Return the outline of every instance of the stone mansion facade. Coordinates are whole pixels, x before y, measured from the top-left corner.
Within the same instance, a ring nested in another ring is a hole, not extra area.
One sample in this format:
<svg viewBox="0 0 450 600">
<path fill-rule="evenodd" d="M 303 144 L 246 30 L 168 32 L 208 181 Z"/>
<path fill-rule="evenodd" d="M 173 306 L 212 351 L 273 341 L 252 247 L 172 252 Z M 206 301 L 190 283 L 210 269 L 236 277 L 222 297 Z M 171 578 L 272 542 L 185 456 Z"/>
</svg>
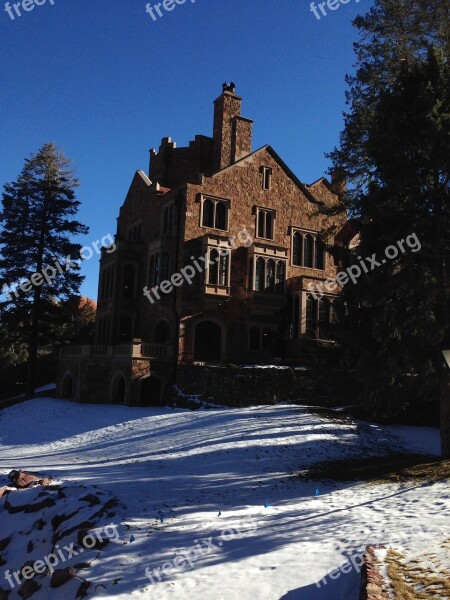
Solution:
<svg viewBox="0 0 450 600">
<path fill-rule="evenodd" d="M 252 121 L 241 115 L 241 100 L 233 86 L 224 85 L 223 91 L 214 103 L 213 137 L 197 135 L 188 147 L 178 148 L 171 138 L 164 138 L 158 150 L 151 150 L 149 172 L 137 171 L 118 215 L 115 252 L 103 252 L 100 267 L 95 345 L 62 348 L 58 386 L 59 395 L 81 401 L 118 402 L 134 405 L 161 403 L 168 385 L 176 381 L 177 368 L 182 362 L 256 364 L 286 361 L 291 364 L 299 361 L 309 345 L 327 339 L 334 320 L 333 294 L 318 299 L 309 293 L 308 286 L 336 276 L 345 225 L 341 217 L 328 217 L 320 213 L 321 206 L 335 204 L 341 191 L 338 180 L 330 183 L 324 177 L 309 185 L 302 183 L 269 144 L 252 152 Z M 332 226 L 341 233 L 327 238 L 322 235 Z"/>
</svg>

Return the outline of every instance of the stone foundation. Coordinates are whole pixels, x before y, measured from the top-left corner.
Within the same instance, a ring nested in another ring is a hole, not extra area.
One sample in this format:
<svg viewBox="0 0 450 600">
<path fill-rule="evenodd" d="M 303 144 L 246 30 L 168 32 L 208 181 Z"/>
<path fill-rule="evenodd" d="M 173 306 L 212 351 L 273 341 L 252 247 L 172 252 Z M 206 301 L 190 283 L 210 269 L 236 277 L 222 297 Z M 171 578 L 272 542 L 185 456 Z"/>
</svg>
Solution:
<svg viewBox="0 0 450 600">
<path fill-rule="evenodd" d="M 199 396 L 202 400 L 215 404 L 236 407 L 264 404 L 272 404 L 285 400 L 299 399 L 303 398 L 308 399 L 314 398 L 315 386 L 308 370 L 296 370 L 292 368 L 245 368 L 225 366 L 179 365 L 177 371 L 177 385 L 184 393 Z M 176 402 L 176 393 L 172 399 Z"/>
</svg>

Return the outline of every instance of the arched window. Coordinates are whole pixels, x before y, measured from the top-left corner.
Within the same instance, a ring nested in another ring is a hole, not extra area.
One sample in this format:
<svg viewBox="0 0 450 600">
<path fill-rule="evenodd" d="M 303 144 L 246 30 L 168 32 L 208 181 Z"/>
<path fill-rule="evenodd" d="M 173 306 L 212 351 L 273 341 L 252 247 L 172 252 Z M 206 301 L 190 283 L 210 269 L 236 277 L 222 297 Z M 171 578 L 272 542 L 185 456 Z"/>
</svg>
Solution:
<svg viewBox="0 0 450 600">
<path fill-rule="evenodd" d="M 135 268 L 131 265 L 126 265 L 123 271 L 123 279 L 122 294 L 123 298 L 133 298 L 135 291 Z"/>
<path fill-rule="evenodd" d="M 304 238 L 304 266 L 309 268 L 313 268 L 314 264 L 314 239 L 312 235 L 308 234 Z"/>
<path fill-rule="evenodd" d="M 293 265 L 298 266 L 302 266 L 303 235 L 300 231 L 296 231 L 293 236 L 293 250 L 292 261 Z"/>
<path fill-rule="evenodd" d="M 324 270 L 325 266 L 325 250 L 326 246 L 322 239 L 319 236 L 316 240 L 316 268 L 322 270 Z"/>
<path fill-rule="evenodd" d="M 214 210 L 215 206 L 214 201 L 209 199 L 205 199 L 203 203 L 202 226 L 207 227 L 214 228 Z"/>
<path fill-rule="evenodd" d="M 275 285 L 275 262 L 272 258 L 267 261 L 266 268 L 266 272 L 265 291 L 272 292 L 274 291 Z"/>
<path fill-rule="evenodd" d="M 262 257 L 258 257 L 256 261 L 255 282 L 255 291 L 264 291 L 265 275 L 265 261 Z"/>
<path fill-rule="evenodd" d="M 275 288 L 275 292 L 279 294 L 283 294 L 285 287 L 285 265 L 284 261 L 278 261 L 276 267 L 276 275 Z"/>
<path fill-rule="evenodd" d="M 226 205 L 222 202 L 216 202 L 215 228 L 222 230 L 227 230 L 227 209 Z"/>
<path fill-rule="evenodd" d="M 204 227 L 215 228 L 221 230 L 226 231 L 228 227 L 228 207 L 225 201 L 216 200 L 209 198 L 203 199 L 202 210 L 202 226 Z"/>
<path fill-rule="evenodd" d="M 170 328 L 169 324 L 165 321 L 161 321 L 156 325 L 154 333 L 154 339 L 155 343 L 162 344 L 166 343 L 170 341 Z"/>
</svg>

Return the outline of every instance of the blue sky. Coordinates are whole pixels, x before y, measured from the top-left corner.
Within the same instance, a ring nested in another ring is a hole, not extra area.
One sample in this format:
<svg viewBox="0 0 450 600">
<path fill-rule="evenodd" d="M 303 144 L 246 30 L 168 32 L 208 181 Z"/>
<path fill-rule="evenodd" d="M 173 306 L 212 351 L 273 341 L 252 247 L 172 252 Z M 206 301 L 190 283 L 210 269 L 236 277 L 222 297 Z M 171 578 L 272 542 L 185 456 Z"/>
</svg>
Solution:
<svg viewBox="0 0 450 600">
<path fill-rule="evenodd" d="M 52 0 L 11 20 L 0 1 L 0 76 L 2 83 L 0 132 L 1 140 L 0 185 L 17 178 L 25 158 L 48 141 L 56 142 L 73 161 L 81 184 L 77 195 L 82 204 L 79 217 L 91 230 L 81 241 L 87 245 L 109 233 L 115 233 L 117 214 L 136 169 L 148 170 L 148 149 L 159 146 L 160 138 L 170 135 L 179 146 L 187 144 L 197 133 L 211 135 L 213 101 L 220 93 L 223 80 L 234 80 L 243 99 L 243 115 L 255 120 L 254 149 L 269 142 L 301 179 L 308 183 L 323 175 L 329 165 L 323 154 L 337 144 L 345 102 L 345 74 L 352 71 L 356 33 L 350 22 L 356 15 L 369 9 L 369 0 L 351 1 L 317 21 L 306 0 L 188 0 L 154 22 L 146 11 L 146 0 Z M 97 256 L 82 266 L 86 279 L 81 292 L 96 299 L 98 264 Z"/>
</svg>

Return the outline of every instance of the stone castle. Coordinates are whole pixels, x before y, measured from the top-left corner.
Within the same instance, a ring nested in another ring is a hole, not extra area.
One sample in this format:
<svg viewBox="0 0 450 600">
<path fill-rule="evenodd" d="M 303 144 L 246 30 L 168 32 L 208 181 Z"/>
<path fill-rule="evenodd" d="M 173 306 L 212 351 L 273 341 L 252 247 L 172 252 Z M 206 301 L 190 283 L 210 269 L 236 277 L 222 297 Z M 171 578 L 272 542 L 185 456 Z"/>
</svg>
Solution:
<svg viewBox="0 0 450 600">
<path fill-rule="evenodd" d="M 242 100 L 236 93 L 234 84 L 225 85 L 214 103 L 213 137 L 197 135 L 188 147 L 178 148 L 171 138 L 164 138 L 158 150 L 151 150 L 149 172 L 137 171 L 119 213 L 114 252 L 103 252 L 100 264 L 95 345 L 62 348 L 58 381 L 58 395 L 76 400 L 135 405 L 157 405 L 163 403 L 170 385 L 177 380 L 177 373 L 182 365 L 299 363 L 312 345 L 319 344 L 329 339 L 335 317 L 332 294 L 317 298 L 309 292 L 309 284 L 318 284 L 339 273 L 347 227 L 341 217 L 326 217 L 321 209 L 337 202 L 343 186 L 338 179 L 330 183 L 323 177 L 309 185 L 301 182 L 269 144 L 252 152 L 252 121 L 240 115 Z"/>
</svg>

